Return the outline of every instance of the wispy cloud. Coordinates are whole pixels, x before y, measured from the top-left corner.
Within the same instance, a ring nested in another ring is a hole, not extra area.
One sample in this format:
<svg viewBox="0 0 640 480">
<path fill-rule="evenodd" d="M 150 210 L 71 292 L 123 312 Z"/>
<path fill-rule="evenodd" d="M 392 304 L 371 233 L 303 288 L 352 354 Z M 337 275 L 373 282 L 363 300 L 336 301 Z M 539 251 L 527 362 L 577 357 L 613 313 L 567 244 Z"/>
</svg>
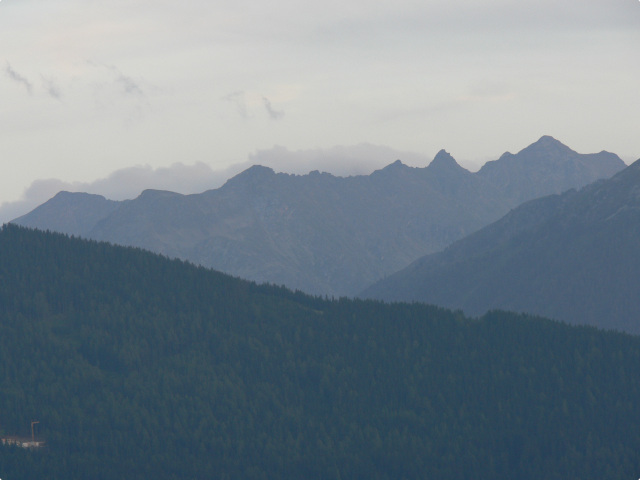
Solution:
<svg viewBox="0 0 640 480">
<path fill-rule="evenodd" d="M 139 82 L 132 77 L 122 72 L 117 66 L 105 64 L 88 60 L 87 63 L 92 66 L 110 71 L 112 75 L 112 82 L 123 96 L 129 96 L 144 97 L 145 93 Z"/>
<path fill-rule="evenodd" d="M 24 86 L 29 94 L 32 95 L 33 91 L 33 87 L 31 83 L 25 77 L 21 75 L 12 68 L 8 61 L 5 67 L 5 72 L 8 77 L 12 80 Z"/>
<path fill-rule="evenodd" d="M 144 96 L 144 93 L 142 89 L 131 77 L 124 75 L 118 70 L 114 69 L 115 74 L 116 72 L 116 81 L 122 88 L 124 93 L 128 95 Z"/>
<path fill-rule="evenodd" d="M 224 96 L 223 100 L 230 102 L 235 106 L 238 113 L 243 119 L 247 119 L 248 117 L 247 107 L 245 97 L 245 91 L 234 91 Z"/>
<path fill-rule="evenodd" d="M 269 116 L 272 120 L 277 120 L 281 119 L 284 115 L 284 111 L 275 110 L 272 106 L 272 105 L 269 99 L 263 96 L 262 100 L 266 110 Z"/>
<path fill-rule="evenodd" d="M 48 78 L 44 76 L 41 76 L 43 85 L 48 95 L 53 98 L 57 100 L 62 100 L 62 94 L 58 84 L 53 78 Z"/>
</svg>

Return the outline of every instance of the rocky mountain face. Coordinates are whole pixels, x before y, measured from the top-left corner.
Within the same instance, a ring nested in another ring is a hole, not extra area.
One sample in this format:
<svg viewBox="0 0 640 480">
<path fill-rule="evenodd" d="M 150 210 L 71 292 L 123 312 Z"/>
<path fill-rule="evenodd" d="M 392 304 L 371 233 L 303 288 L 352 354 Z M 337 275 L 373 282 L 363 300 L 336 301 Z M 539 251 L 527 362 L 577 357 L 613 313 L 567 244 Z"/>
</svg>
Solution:
<svg viewBox="0 0 640 480">
<path fill-rule="evenodd" d="M 373 282 L 402 268 L 423 255 L 434 252 L 496 220 L 524 199 L 543 194 L 558 193 L 566 187 L 579 187 L 596 179 L 608 177 L 625 166 L 614 154 L 580 155 L 550 137 L 545 137 L 516 155 L 506 154 L 477 173 L 466 171 L 443 149 L 426 168 L 411 168 L 398 161 L 367 176 L 339 177 L 316 171 L 301 176 L 276 173 L 267 167 L 255 166 L 231 179 L 220 188 L 194 195 L 148 190 L 132 201 L 114 202 L 88 194 L 63 192 L 13 223 L 141 248 L 183 259 L 251 280 L 281 284 L 315 294 L 354 295 Z M 549 162 L 565 167 L 550 171 L 546 167 Z"/>
<path fill-rule="evenodd" d="M 640 217 L 640 160 L 609 179 L 596 182 L 578 191 L 572 190 L 560 195 L 550 196 L 525 203 L 495 223 L 455 243 L 441 252 L 424 257 L 403 270 L 383 280 L 366 290 L 361 296 L 392 300 L 422 301 L 464 310 L 468 314 L 479 315 L 491 309 L 504 309 L 539 314 L 571 323 L 592 325 L 634 333 L 640 333 Z"/>
</svg>

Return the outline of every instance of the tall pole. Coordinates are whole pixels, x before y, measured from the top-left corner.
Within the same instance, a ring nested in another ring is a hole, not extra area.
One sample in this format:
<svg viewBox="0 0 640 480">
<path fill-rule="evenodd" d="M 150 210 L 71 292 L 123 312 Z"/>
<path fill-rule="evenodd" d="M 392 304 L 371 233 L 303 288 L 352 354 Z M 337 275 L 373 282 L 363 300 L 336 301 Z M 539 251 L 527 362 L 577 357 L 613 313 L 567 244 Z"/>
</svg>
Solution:
<svg viewBox="0 0 640 480">
<path fill-rule="evenodd" d="M 40 422 L 38 421 L 32 421 L 31 424 L 32 438 L 32 442 L 35 443 L 34 428 L 34 424 L 36 424 Z"/>
</svg>

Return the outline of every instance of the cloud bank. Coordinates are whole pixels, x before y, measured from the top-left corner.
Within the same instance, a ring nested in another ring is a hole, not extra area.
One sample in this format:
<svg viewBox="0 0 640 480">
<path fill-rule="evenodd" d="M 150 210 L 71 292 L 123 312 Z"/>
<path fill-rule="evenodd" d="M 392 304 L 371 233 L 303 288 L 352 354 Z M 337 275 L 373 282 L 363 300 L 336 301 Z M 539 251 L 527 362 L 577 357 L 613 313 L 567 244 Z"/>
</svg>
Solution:
<svg viewBox="0 0 640 480">
<path fill-rule="evenodd" d="M 137 197 L 145 189 L 167 190 L 185 194 L 196 193 L 218 187 L 236 171 L 232 169 L 216 170 L 202 163 L 197 163 L 193 165 L 185 165 L 181 163 L 176 163 L 168 167 L 154 168 L 148 165 L 126 168 L 115 171 L 106 177 L 92 182 L 68 182 L 58 179 L 42 179 L 34 181 L 23 193 L 20 199 L 16 201 L 3 203 L 0 207 L 0 223 L 5 223 L 25 214 L 54 196 L 60 191 L 83 192 L 97 194 L 113 200 L 123 200 Z"/>
<path fill-rule="evenodd" d="M 339 176 L 366 175 L 399 159 L 409 166 L 425 166 L 431 161 L 428 157 L 410 152 L 403 152 L 387 147 L 368 144 L 361 144 L 354 146 L 338 146 L 327 149 L 315 149 L 292 151 L 280 146 L 258 151 L 251 155 L 247 161 L 216 171 L 210 166 L 201 162 L 190 165 L 175 163 L 167 167 L 155 168 L 147 165 L 120 169 L 113 172 L 106 177 L 90 182 L 68 182 L 58 179 L 42 179 L 34 181 L 23 193 L 19 200 L 0 204 L 0 223 L 5 223 L 27 213 L 54 196 L 60 191 L 83 192 L 101 195 L 112 200 L 122 200 L 135 198 L 145 189 L 167 190 L 184 194 L 199 193 L 222 186 L 226 180 L 255 164 L 266 166 L 280 172 L 303 175 L 313 170 L 318 170 Z"/>
<path fill-rule="evenodd" d="M 276 171 L 301 175 L 317 169 L 338 176 L 367 175 L 378 169 L 382 168 L 399 159 L 407 165 L 421 167 L 427 166 L 432 159 L 424 155 L 412 152 L 401 151 L 388 147 L 363 143 L 355 146 L 337 146 L 326 149 L 321 148 L 291 151 L 282 146 L 275 146 L 270 149 L 257 151 L 249 156 L 249 160 L 243 164 L 247 168 L 252 165 L 257 164 L 270 167 Z"/>
</svg>

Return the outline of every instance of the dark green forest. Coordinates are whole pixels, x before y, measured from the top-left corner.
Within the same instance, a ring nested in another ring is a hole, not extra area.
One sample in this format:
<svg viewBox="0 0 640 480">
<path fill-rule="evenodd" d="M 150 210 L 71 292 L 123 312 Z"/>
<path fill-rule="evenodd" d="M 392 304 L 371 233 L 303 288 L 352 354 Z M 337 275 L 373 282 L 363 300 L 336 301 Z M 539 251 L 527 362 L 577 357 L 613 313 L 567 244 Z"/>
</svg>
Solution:
<svg viewBox="0 0 640 480">
<path fill-rule="evenodd" d="M 540 318 L 495 311 L 477 319 L 428 305 L 311 297 L 276 286 L 258 285 L 147 252 L 6 225 L 0 230 L 0 434 L 30 436 L 30 422 L 37 419 L 37 436 L 47 442 L 41 450 L 0 445 L 0 478 L 5 480 L 38 479 L 419 479 L 581 479 L 626 479 L 640 476 L 640 337 L 563 324 Z"/>
</svg>

